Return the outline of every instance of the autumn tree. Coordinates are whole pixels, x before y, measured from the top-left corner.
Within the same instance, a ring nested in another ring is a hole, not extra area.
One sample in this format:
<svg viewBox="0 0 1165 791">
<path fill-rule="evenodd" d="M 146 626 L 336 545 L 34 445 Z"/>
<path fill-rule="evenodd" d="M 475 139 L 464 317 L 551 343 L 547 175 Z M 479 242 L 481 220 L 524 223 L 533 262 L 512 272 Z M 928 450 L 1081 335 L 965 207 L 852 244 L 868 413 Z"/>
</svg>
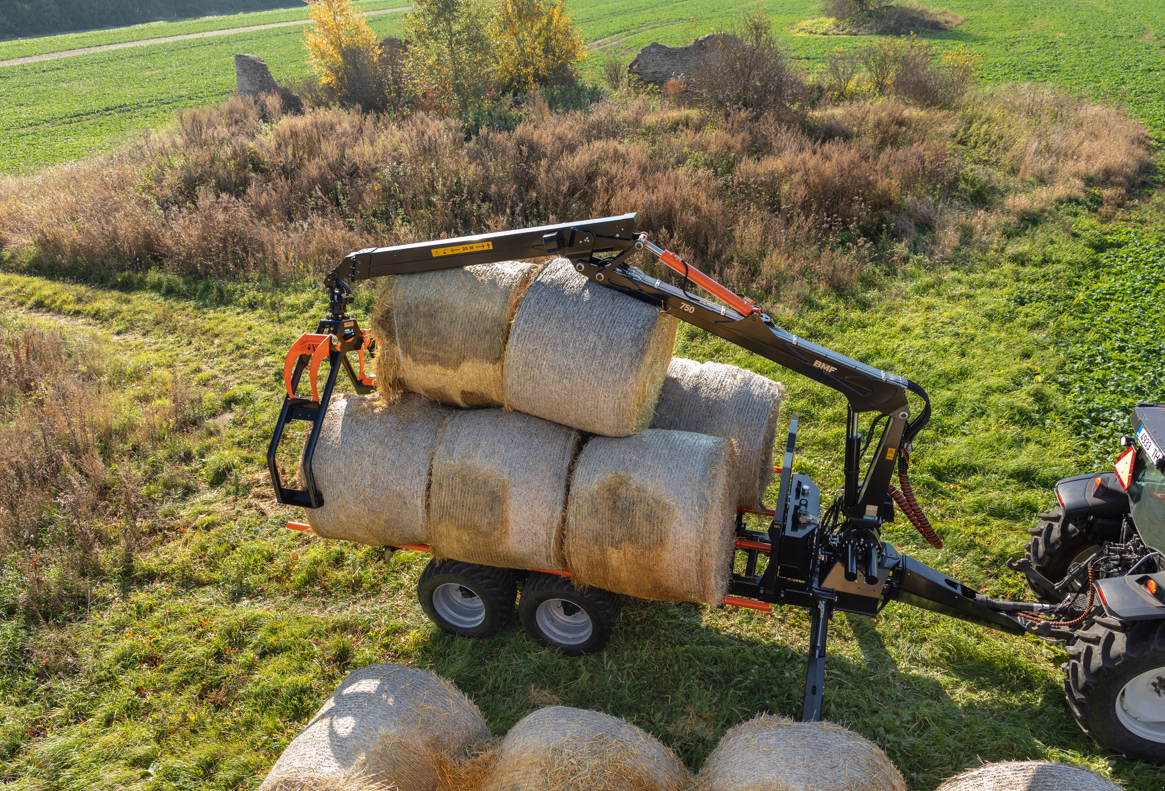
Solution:
<svg viewBox="0 0 1165 791">
<path fill-rule="evenodd" d="M 408 43 L 408 71 L 417 91 L 425 96 L 430 103 L 451 105 L 451 109 L 463 115 L 485 104 L 488 89 L 494 85 L 493 62 L 493 43 L 490 38 L 489 7 L 476 0 L 415 0 L 413 7 L 401 23 Z"/>
<path fill-rule="evenodd" d="M 496 79 L 502 88 L 523 94 L 534 86 L 568 79 L 572 75 L 574 63 L 586 56 L 584 43 L 563 0 L 495 0 L 490 28 L 495 48 Z"/>
<path fill-rule="evenodd" d="M 379 109 L 385 99 L 378 62 L 380 51 L 378 39 L 361 14 L 352 5 L 351 0 L 306 0 L 310 7 L 309 17 L 315 24 L 308 27 L 305 37 L 311 67 L 319 74 L 321 83 L 341 101 L 361 105 L 370 109 Z"/>
</svg>

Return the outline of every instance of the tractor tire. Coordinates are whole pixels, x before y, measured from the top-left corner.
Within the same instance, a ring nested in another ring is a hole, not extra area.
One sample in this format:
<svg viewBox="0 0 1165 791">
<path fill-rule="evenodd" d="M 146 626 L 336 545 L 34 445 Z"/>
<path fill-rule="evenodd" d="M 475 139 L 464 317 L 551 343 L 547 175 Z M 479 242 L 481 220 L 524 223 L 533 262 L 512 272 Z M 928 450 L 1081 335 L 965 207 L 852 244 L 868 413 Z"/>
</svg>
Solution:
<svg viewBox="0 0 1165 791">
<path fill-rule="evenodd" d="M 1075 641 L 1068 649 L 1069 661 L 1064 667 L 1066 672 L 1065 687 L 1069 705 L 1080 726 L 1098 745 L 1131 758 L 1157 764 L 1165 764 L 1165 620 L 1132 622 L 1124 633 L 1111 630 L 1096 622 L 1077 633 Z"/>
<path fill-rule="evenodd" d="M 569 657 L 601 651 L 609 642 L 615 631 L 621 606 L 617 595 L 597 588 L 576 589 L 569 578 L 533 571 L 525 583 L 519 604 L 519 617 L 528 634 L 541 644 L 557 648 Z"/>
<path fill-rule="evenodd" d="M 1052 512 L 1041 515 L 1041 520 L 1037 527 L 1031 530 L 1032 536 L 1027 549 L 1026 556 L 1033 568 L 1053 583 L 1058 583 L 1078 564 L 1088 560 L 1102 545 L 1090 536 L 1085 525 L 1069 521 L 1064 515 L 1062 507 L 1058 506 Z M 1052 593 L 1029 581 L 1029 586 L 1041 601 L 1053 603 L 1058 601 Z M 1078 591 L 1086 584 L 1086 579 L 1077 579 L 1070 587 L 1070 592 Z"/>
<path fill-rule="evenodd" d="M 503 628 L 511 616 L 517 595 L 514 577 L 510 570 L 449 560 L 431 560 L 420 576 L 417 587 L 419 601 L 423 610 L 432 622 L 444 631 L 461 637 L 482 638 L 494 635 Z"/>
</svg>

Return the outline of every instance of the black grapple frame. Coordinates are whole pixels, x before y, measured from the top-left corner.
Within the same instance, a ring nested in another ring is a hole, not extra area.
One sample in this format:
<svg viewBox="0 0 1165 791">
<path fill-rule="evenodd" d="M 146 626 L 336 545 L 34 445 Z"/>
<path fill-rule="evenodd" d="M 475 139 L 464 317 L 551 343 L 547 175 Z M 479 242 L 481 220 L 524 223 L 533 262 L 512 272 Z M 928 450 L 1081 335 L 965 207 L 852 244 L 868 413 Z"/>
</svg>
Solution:
<svg viewBox="0 0 1165 791">
<path fill-rule="evenodd" d="M 875 616 L 891 599 L 1013 634 L 1025 633 L 1024 620 L 1012 614 L 1052 610 L 1049 605 L 995 601 L 879 540 L 881 524 L 894 519 L 894 503 L 933 545 L 942 546 L 910 492 L 908 471 L 910 444 L 929 419 L 929 400 L 921 386 L 790 334 L 776 325 L 748 299 L 735 294 L 636 231 L 636 214 L 627 215 L 394 247 L 366 249 L 349 254 L 324 280 L 331 305 L 314 333 L 302 335 L 288 354 L 285 367 L 286 395 L 268 451 L 269 467 L 278 502 L 318 509 L 324 502 L 311 474 L 314 449 L 339 371 L 344 370 L 359 394 L 373 391 L 376 381 L 364 374 L 364 353 L 371 339 L 346 312 L 353 298 L 349 284 L 380 277 L 547 256 L 565 257 L 589 280 L 655 306 L 672 315 L 841 393 L 848 401 L 843 488 L 823 514 L 819 489 L 809 478 L 792 472 L 799 418 L 793 415 L 783 457 L 776 508 L 756 513 L 772 519 L 766 532 L 746 529 L 743 512 L 738 516 L 736 550 L 744 555 L 744 572 L 733 572 L 726 604 L 767 610 L 773 605 L 792 605 L 810 610 L 812 623 L 802 719 L 816 722 L 821 716 L 828 621 L 836 611 Z M 310 423 L 301 466 L 301 489 L 284 488 L 276 465 L 277 448 L 289 421 Z M 644 249 L 684 278 L 678 289 L 627 264 L 628 257 Z M 875 412 L 870 433 L 885 420 L 864 476 L 861 467 L 869 441 L 864 446 L 859 416 Z M 296 395 L 304 371 L 311 377 L 311 398 Z M 331 364 L 322 390 L 318 389 L 317 370 L 324 358 Z M 721 305 L 689 292 L 692 283 L 717 298 Z M 923 403 L 918 416 L 911 417 L 908 393 Z M 360 370 L 354 369 L 347 355 L 358 353 Z M 901 489 L 891 485 L 896 467 Z M 758 571 L 761 555 L 768 557 L 763 571 Z"/>
</svg>

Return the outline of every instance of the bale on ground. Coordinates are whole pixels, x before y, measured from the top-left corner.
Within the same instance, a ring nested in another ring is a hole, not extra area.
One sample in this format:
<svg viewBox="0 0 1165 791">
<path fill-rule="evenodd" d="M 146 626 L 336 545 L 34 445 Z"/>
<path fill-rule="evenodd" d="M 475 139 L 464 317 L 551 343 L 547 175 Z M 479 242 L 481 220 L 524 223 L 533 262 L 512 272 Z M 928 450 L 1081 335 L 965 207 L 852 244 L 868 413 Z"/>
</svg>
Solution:
<svg viewBox="0 0 1165 791">
<path fill-rule="evenodd" d="M 319 778 L 359 778 L 362 783 L 395 788 L 399 791 L 435 791 L 438 787 L 437 767 L 442 756 L 454 755 L 489 735 L 489 730 L 477 707 L 449 682 L 427 672 L 396 664 L 375 664 L 349 674 L 304 729 L 286 748 L 262 784 L 259 791 L 274 791 L 279 788 L 314 787 L 310 783 L 327 783 Z"/>
<path fill-rule="evenodd" d="M 376 397 L 333 394 L 314 452 L 312 468 L 317 487 L 325 503 L 319 509 L 305 509 L 306 519 L 314 534 L 326 538 L 349 540 L 368 545 L 379 546 L 426 543 L 426 491 L 431 460 L 443 426 L 453 412 L 420 395 L 409 394 L 394 404 L 386 404 Z"/>
<path fill-rule="evenodd" d="M 569 493 L 563 545 L 567 566 L 577 584 L 651 600 L 696 601 L 718 607 L 725 597 L 731 572 L 735 534 L 735 498 L 730 474 L 735 452 L 729 440 L 687 432 L 651 429 L 623 438 L 595 437 L 588 441 L 577 460 Z"/>
<path fill-rule="evenodd" d="M 502 369 L 506 343 L 519 302 L 539 270 L 533 263 L 505 262 L 391 277 L 384 284 L 369 323 L 378 348 L 375 368 L 382 397 L 392 402 L 402 390 L 420 393 L 447 405 L 462 407 L 503 406 L 504 400 Z"/>
<path fill-rule="evenodd" d="M 674 345 L 678 320 L 649 305 L 586 280 L 566 259 L 555 259 L 541 272 L 526 293 L 516 313 L 506 353 L 504 371 L 506 407 L 584 431 L 607 436 L 625 436 L 649 426 Z"/>
<path fill-rule="evenodd" d="M 785 386 L 758 374 L 733 366 L 711 362 L 703 363 L 676 357 L 670 363 L 651 427 L 701 433 L 733 440 L 737 450 L 737 462 L 732 474 L 736 491 L 736 506 L 752 509 L 761 507 L 772 475 L 773 449 L 780 406 L 785 394 Z"/>
<path fill-rule="evenodd" d="M 446 425 L 433 457 L 428 524 L 429 542 L 436 557 L 505 568 L 538 569 L 563 569 L 561 537 L 570 467 L 579 447 L 580 432 L 525 414 L 495 409 L 458 412 Z"/>
<path fill-rule="evenodd" d="M 1119 786 L 1085 769 L 1069 765 L 1037 761 L 1025 762 L 1008 762 L 989 764 L 965 772 L 944 782 L 937 791 L 1119 791 Z"/>
<path fill-rule="evenodd" d="M 695 782 L 696 791 L 870 791 L 906 791 L 905 780 L 878 746 L 853 732 L 830 723 L 799 723 L 777 716 L 763 715 L 727 731 L 706 761 Z"/>
<path fill-rule="evenodd" d="M 537 711 L 524 718 L 511 729 L 498 749 L 492 769 L 486 777 L 480 791 L 679 791 L 691 777 L 675 753 L 646 732 L 622 720 L 602 713 L 563 707 L 552 707 Z"/>
</svg>

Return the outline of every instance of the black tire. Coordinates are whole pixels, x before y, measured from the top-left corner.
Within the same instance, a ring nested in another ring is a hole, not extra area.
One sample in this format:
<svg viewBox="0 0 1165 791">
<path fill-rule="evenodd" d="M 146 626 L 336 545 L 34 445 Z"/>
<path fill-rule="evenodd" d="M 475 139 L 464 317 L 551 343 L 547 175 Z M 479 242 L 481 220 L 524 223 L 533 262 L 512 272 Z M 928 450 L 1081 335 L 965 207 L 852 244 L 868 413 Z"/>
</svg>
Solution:
<svg viewBox="0 0 1165 791">
<path fill-rule="evenodd" d="M 1165 764 L 1165 620 L 1138 622 L 1130 625 L 1125 633 L 1113 631 L 1096 622 L 1077 633 L 1075 641 L 1068 649 L 1070 660 L 1064 667 L 1066 672 L 1065 687 L 1070 707 L 1080 726 L 1098 745 L 1131 758 L 1158 764 Z"/>
<path fill-rule="evenodd" d="M 597 588 L 576 589 L 569 578 L 533 571 L 524 585 L 519 605 L 519 616 L 526 631 L 541 644 L 557 648 L 566 655 L 574 656 L 598 652 L 608 644 L 614 634 L 621 606 L 617 595 Z"/>
<path fill-rule="evenodd" d="M 1059 583 L 1075 565 L 1087 560 L 1102 545 L 1090 536 L 1084 524 L 1069 521 L 1065 516 L 1061 507 L 1057 506 L 1051 513 L 1042 514 L 1040 524 L 1031 531 L 1033 536 L 1029 543 L 1026 555 L 1033 568 L 1051 582 Z M 1053 603 L 1059 601 L 1052 593 L 1029 581 L 1029 586 L 1041 601 Z M 1086 585 L 1086 579 L 1082 577 L 1071 583 L 1070 592 L 1076 592 Z"/>
<path fill-rule="evenodd" d="M 417 587 L 419 601 L 423 610 L 432 622 L 444 631 L 461 637 L 482 638 L 495 634 L 503 628 L 511 616 L 516 598 L 516 585 L 512 574 L 509 570 L 449 560 L 431 560 L 420 576 Z"/>
</svg>

